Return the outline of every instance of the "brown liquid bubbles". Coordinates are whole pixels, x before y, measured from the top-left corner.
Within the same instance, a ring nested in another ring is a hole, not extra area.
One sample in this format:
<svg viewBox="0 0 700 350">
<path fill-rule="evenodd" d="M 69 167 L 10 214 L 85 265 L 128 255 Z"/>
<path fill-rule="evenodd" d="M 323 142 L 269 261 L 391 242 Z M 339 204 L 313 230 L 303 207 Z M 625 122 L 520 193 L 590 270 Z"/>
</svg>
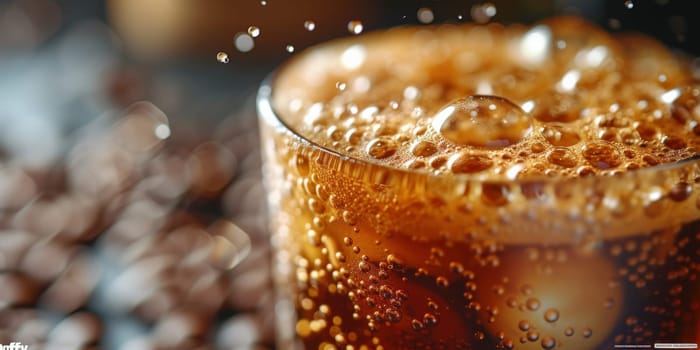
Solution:
<svg viewBox="0 0 700 350">
<path fill-rule="evenodd" d="M 461 145 L 495 148 L 502 148 L 519 142 L 525 138 L 532 126 L 532 121 L 529 115 L 522 110 L 519 106 L 504 98 L 496 96 L 489 96 L 475 95 L 454 101 L 440 110 L 433 119 L 433 128 L 443 137 L 449 141 Z"/>
</svg>

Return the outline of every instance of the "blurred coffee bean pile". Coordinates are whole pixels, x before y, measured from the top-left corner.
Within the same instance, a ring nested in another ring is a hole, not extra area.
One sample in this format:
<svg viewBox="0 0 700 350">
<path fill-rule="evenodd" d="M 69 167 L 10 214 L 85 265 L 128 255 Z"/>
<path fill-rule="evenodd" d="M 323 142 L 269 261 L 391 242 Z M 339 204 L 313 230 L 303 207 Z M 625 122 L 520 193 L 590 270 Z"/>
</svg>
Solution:
<svg viewBox="0 0 700 350">
<path fill-rule="evenodd" d="M 76 24 L 45 46 L 27 51 L 0 50 L 0 165 L 0 345 L 18 342 L 32 349 L 272 349 L 274 305 L 269 267 L 269 249 L 255 115 L 251 100 L 259 77 L 229 74 L 237 68 L 233 64 L 177 69 L 176 75 L 166 69 L 125 61 L 119 44 L 107 26 L 94 20 Z"/>
<path fill-rule="evenodd" d="M 255 121 L 252 115 L 237 115 L 223 122 L 214 135 L 191 135 L 179 140 L 166 116 L 153 104 L 142 102 L 133 105 L 118 116 L 100 118 L 77 130 L 72 144 L 57 164 L 47 168 L 27 168 L 6 157 L 0 163 L 0 345 L 19 341 L 31 348 L 64 349 L 98 348 L 147 349 L 262 349 L 272 344 L 273 304 L 268 266 L 268 246 Z"/>
</svg>

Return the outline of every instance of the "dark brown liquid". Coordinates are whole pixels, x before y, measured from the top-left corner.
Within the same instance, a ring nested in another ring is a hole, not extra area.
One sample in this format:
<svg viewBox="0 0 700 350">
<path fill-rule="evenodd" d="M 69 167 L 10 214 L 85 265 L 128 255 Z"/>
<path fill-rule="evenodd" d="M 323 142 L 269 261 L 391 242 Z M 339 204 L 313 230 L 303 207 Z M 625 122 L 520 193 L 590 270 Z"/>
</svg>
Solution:
<svg viewBox="0 0 700 350">
<path fill-rule="evenodd" d="M 698 201 L 700 173 L 693 162 L 662 171 L 626 171 L 694 156 L 698 140 L 693 131 L 699 111 L 696 104 L 700 92 L 685 66 L 653 43 L 625 48 L 633 40 L 619 41 L 576 19 L 557 19 L 547 22 L 548 33 L 513 27 L 435 27 L 428 31 L 405 29 L 318 48 L 287 66 L 275 82 L 275 109 L 292 128 L 323 146 L 365 162 L 319 150 L 270 125 L 263 126 L 278 257 L 278 274 L 296 310 L 295 331 L 308 349 L 607 349 L 613 346 L 670 342 L 697 343 L 700 332 L 700 239 Z M 526 35 L 550 35 L 553 53 L 532 53 L 517 65 L 508 50 Z M 551 181 L 531 175 L 567 175 Z M 339 56 L 345 67 L 331 70 Z M 596 174 L 583 180 L 568 178 Z"/>
</svg>

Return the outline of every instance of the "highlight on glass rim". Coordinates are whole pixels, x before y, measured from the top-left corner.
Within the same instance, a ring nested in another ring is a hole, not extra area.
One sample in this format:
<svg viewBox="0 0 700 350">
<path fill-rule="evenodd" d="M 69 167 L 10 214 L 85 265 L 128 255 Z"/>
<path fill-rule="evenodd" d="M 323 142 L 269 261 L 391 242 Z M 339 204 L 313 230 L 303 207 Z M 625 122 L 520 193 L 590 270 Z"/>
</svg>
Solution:
<svg viewBox="0 0 700 350">
<path fill-rule="evenodd" d="M 652 38 L 636 33 L 613 34 L 579 16 L 556 16 L 529 24 L 505 24 L 485 22 L 407 26 L 360 34 L 350 30 L 353 36 L 315 46 L 290 59 L 263 84 L 257 96 L 274 251 L 273 272 L 278 290 L 278 344 L 283 348 L 328 349 L 589 349 L 682 347 L 697 348 L 700 326 L 700 205 L 697 155 L 700 142 L 700 85 L 694 58 L 677 54 Z M 421 23 L 433 21 L 423 8 L 417 15 Z M 497 9 L 479 8 L 476 13 L 495 14 Z"/>
</svg>

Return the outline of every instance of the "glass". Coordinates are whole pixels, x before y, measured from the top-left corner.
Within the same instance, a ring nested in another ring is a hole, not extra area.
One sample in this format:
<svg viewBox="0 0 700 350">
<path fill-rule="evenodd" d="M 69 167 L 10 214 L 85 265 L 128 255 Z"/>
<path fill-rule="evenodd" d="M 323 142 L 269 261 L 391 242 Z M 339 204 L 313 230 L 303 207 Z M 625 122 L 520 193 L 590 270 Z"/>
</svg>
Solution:
<svg viewBox="0 0 700 350">
<path fill-rule="evenodd" d="M 264 167 L 275 253 L 274 272 L 278 289 L 277 318 L 279 348 L 334 349 L 498 349 L 599 349 L 660 343 L 698 343 L 700 332 L 700 183 L 699 162 L 695 159 L 608 176 L 570 177 L 533 177 L 511 180 L 496 180 L 470 175 L 435 175 L 418 171 L 397 169 L 347 156 L 321 146 L 297 134 L 273 108 L 274 76 L 260 87 L 257 103 L 261 126 Z"/>
</svg>

